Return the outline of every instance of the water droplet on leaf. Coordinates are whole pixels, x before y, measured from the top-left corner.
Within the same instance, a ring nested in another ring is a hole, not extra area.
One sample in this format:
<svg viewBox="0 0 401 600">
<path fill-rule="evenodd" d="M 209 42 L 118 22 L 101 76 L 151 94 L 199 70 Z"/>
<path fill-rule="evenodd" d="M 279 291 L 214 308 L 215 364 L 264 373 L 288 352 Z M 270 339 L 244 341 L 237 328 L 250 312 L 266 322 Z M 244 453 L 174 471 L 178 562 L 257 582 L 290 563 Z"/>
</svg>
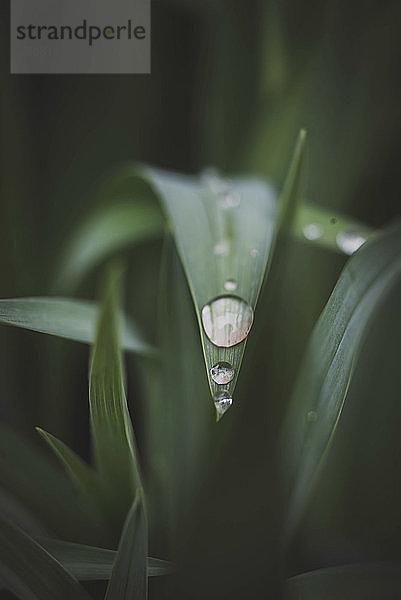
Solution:
<svg viewBox="0 0 401 600">
<path fill-rule="evenodd" d="M 349 255 L 353 254 L 357 250 L 366 242 L 366 238 L 359 233 L 354 231 L 349 231 L 347 232 L 342 232 L 338 233 L 336 240 L 339 247 L 342 251 Z"/>
<path fill-rule="evenodd" d="M 253 311 L 250 305 L 239 297 L 233 296 L 221 296 L 211 301 L 203 307 L 201 315 L 204 329 L 207 336 L 214 345 L 221 347 L 230 347 L 235 345 L 246 339 L 253 322 Z"/>
<path fill-rule="evenodd" d="M 222 240 L 215 245 L 213 251 L 216 256 L 228 256 L 230 252 L 230 245 L 228 241 L 229 240 Z"/>
<path fill-rule="evenodd" d="M 316 411 L 312 410 L 311 410 L 309 411 L 308 412 L 306 418 L 309 423 L 312 423 L 317 421 L 318 416 Z"/>
<path fill-rule="evenodd" d="M 319 224 L 313 223 L 309 223 L 311 224 L 308 224 L 303 227 L 303 231 L 305 238 L 309 240 L 313 240 L 317 239 L 322 236 L 323 231 Z"/>
<path fill-rule="evenodd" d="M 240 200 L 241 202 L 240 196 L 237 192 L 231 191 L 227 193 L 226 193 L 220 198 L 219 203 L 221 207 L 225 209 L 229 209 L 234 208 L 240 205 Z"/>
<path fill-rule="evenodd" d="M 259 254 L 259 250 L 257 248 L 254 248 L 250 249 L 250 255 L 253 257 L 257 257 Z"/>
<path fill-rule="evenodd" d="M 213 366 L 210 371 L 211 377 L 213 381 L 219 385 L 227 384 L 233 379 L 235 374 L 235 370 L 229 362 L 220 361 Z"/>
<path fill-rule="evenodd" d="M 218 393 L 214 397 L 214 403 L 217 411 L 218 419 L 231 407 L 232 403 L 232 399 L 227 391 L 223 391 Z"/>
<path fill-rule="evenodd" d="M 237 288 L 237 282 L 233 279 L 227 279 L 224 284 L 224 287 L 226 291 L 232 292 L 236 290 Z"/>
</svg>

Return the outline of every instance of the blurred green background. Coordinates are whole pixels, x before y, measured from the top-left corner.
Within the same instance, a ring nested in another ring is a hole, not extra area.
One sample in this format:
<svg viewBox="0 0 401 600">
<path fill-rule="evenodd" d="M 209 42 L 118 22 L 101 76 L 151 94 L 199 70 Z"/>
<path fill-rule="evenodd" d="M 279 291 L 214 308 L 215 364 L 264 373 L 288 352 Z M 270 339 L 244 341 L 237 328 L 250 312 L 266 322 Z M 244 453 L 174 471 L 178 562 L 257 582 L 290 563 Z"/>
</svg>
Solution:
<svg viewBox="0 0 401 600">
<path fill-rule="evenodd" d="M 148 76 L 9 76 L 9 12 L 4 2 L 1 7 L 1 90 L 2 94 L 0 264 L 1 298 L 50 294 L 59 256 L 70 232 L 97 203 L 106 201 L 99 192 L 101 182 L 113 169 L 129 161 L 140 161 L 191 174 L 211 165 L 229 173 L 249 172 L 268 177 L 280 190 L 299 128 L 307 128 L 308 140 L 304 194 L 310 202 L 351 215 L 377 229 L 400 216 L 399 183 L 399 156 L 401 89 L 399 76 L 401 7 L 400 2 L 367 0 L 363 3 L 306 1 L 152 0 L 152 74 Z M 257 313 L 258 327 L 250 341 L 234 407 L 218 426 L 212 426 L 207 468 L 199 473 L 198 498 L 183 517 L 177 552 L 185 564 L 179 580 L 150 582 L 155 597 L 212 598 L 278 598 L 280 593 L 279 524 L 283 507 L 278 489 L 277 454 L 278 433 L 306 340 L 344 264 L 345 258 L 295 241 L 282 242 Z M 401 480 L 399 349 L 401 326 L 398 313 L 400 289 L 378 315 L 366 341 L 334 445 L 309 512 L 284 566 L 286 575 L 336 564 L 382 559 L 401 560 Z M 0 419 L 40 447 L 33 425 L 39 425 L 63 439 L 86 458 L 89 452 L 87 398 L 88 347 L 2 326 L 0 330 Z M 154 241 L 128 251 L 127 310 L 135 316 L 150 339 L 154 339 L 160 245 Z M 142 424 L 145 410 L 134 362 L 128 359 L 128 381 L 136 434 L 143 453 Z M 98 271 L 76 292 L 79 297 L 93 298 L 97 291 Z M 154 535 L 155 554 L 164 557 L 163 536 Z"/>
</svg>

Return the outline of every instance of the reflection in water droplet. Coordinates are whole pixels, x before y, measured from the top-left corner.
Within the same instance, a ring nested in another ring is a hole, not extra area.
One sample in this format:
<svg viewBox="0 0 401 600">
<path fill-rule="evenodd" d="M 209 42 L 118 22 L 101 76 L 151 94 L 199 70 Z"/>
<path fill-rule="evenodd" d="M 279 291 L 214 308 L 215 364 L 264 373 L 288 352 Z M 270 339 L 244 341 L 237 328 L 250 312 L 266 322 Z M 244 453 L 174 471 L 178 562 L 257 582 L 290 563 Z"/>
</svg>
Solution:
<svg viewBox="0 0 401 600">
<path fill-rule="evenodd" d="M 316 422 L 318 417 L 317 412 L 313 410 L 309 410 L 307 414 L 307 418 L 306 416 L 308 422 L 313 423 L 311 422 Z"/>
<path fill-rule="evenodd" d="M 214 402 L 219 419 L 231 406 L 232 404 L 232 399 L 227 391 L 223 391 L 218 393 L 214 397 Z"/>
<path fill-rule="evenodd" d="M 233 379 L 235 374 L 235 370 L 229 362 L 220 361 L 213 366 L 210 371 L 211 376 L 214 382 L 220 385 L 229 383 Z"/>
<path fill-rule="evenodd" d="M 259 254 L 259 250 L 256 248 L 252 248 L 250 251 L 250 255 L 253 257 L 257 257 Z"/>
<path fill-rule="evenodd" d="M 240 196 L 237 192 L 233 191 L 229 191 L 231 192 L 226 193 L 220 198 L 219 203 L 221 207 L 225 209 L 229 209 L 234 208 L 240 205 L 240 200 L 241 202 Z"/>
<path fill-rule="evenodd" d="M 220 347 L 231 347 L 241 342 L 246 338 L 253 323 L 253 311 L 250 305 L 239 297 L 233 296 L 222 296 L 213 300 L 204 306 L 201 313 L 203 326 L 206 334 L 212 343 Z"/>
<path fill-rule="evenodd" d="M 337 234 L 336 240 L 339 247 L 342 251 L 349 255 L 353 254 L 357 250 L 366 242 L 366 238 L 359 233 L 354 231 L 349 231 L 347 232 L 341 232 Z"/>
<path fill-rule="evenodd" d="M 230 253 L 230 243 L 226 240 L 222 240 L 215 245 L 213 251 L 216 256 L 228 256 Z"/>
<path fill-rule="evenodd" d="M 322 236 L 323 231 L 320 225 L 319 225 L 315 223 L 311 223 L 309 224 L 308 224 L 303 227 L 303 231 L 305 238 L 309 240 L 313 240 L 317 239 Z"/>
<path fill-rule="evenodd" d="M 225 281 L 224 286 L 225 290 L 231 292 L 235 291 L 237 288 L 237 283 L 234 279 L 230 278 Z"/>
</svg>

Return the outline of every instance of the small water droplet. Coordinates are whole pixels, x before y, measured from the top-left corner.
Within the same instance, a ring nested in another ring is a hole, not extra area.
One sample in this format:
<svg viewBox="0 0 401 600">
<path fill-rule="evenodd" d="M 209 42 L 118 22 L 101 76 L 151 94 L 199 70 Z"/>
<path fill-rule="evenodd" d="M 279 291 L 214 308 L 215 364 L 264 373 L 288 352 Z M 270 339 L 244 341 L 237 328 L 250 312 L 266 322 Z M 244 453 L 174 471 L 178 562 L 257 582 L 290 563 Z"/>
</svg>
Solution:
<svg viewBox="0 0 401 600">
<path fill-rule="evenodd" d="M 342 231 L 344 232 L 339 232 L 336 238 L 337 243 L 340 249 L 347 254 L 351 255 L 357 250 L 366 242 L 366 238 L 359 233 L 355 231 Z"/>
<path fill-rule="evenodd" d="M 219 419 L 231 406 L 232 404 L 232 399 L 227 391 L 223 391 L 218 393 L 214 397 L 214 402 Z"/>
<path fill-rule="evenodd" d="M 214 345 L 221 347 L 231 347 L 241 342 L 247 337 L 253 322 L 253 311 L 250 305 L 239 297 L 233 296 L 221 296 L 211 301 L 203 307 L 201 315 L 204 329 L 207 336 Z"/>
<path fill-rule="evenodd" d="M 235 374 L 235 370 L 229 362 L 220 361 L 213 366 L 210 371 L 211 376 L 214 382 L 220 385 L 229 383 L 233 379 Z"/>
<path fill-rule="evenodd" d="M 228 256 L 230 253 L 230 243 L 226 240 L 222 240 L 215 245 L 213 251 L 216 256 Z"/>
<path fill-rule="evenodd" d="M 225 290 L 231 292 L 235 291 L 237 288 L 237 283 L 234 279 L 230 278 L 225 281 L 224 286 Z"/>
<path fill-rule="evenodd" d="M 309 224 L 308 224 L 303 227 L 303 231 L 305 238 L 309 240 L 313 240 L 317 239 L 322 236 L 323 231 L 320 225 L 319 225 L 315 223 L 311 223 Z"/>
<path fill-rule="evenodd" d="M 250 255 L 253 257 L 257 257 L 259 254 L 259 250 L 256 248 L 251 248 L 250 251 Z"/>
<path fill-rule="evenodd" d="M 309 411 L 308 412 L 306 418 L 309 423 L 312 423 L 317 421 L 318 416 L 316 411 L 312 410 L 311 410 Z"/>
<path fill-rule="evenodd" d="M 332 224 L 336 224 L 337 222 L 337 218 L 335 217 L 331 217 L 330 219 L 330 223 Z"/>
<path fill-rule="evenodd" d="M 240 196 L 237 192 L 233 191 L 231 191 L 226 193 L 219 199 L 219 203 L 221 207 L 225 209 L 229 209 L 234 208 L 239 206 L 241 201 Z"/>
<path fill-rule="evenodd" d="M 203 183 L 208 186 L 211 192 L 216 195 L 227 193 L 229 188 L 228 184 L 218 173 L 218 171 L 212 168 L 209 168 L 204 170 L 201 176 Z"/>
</svg>

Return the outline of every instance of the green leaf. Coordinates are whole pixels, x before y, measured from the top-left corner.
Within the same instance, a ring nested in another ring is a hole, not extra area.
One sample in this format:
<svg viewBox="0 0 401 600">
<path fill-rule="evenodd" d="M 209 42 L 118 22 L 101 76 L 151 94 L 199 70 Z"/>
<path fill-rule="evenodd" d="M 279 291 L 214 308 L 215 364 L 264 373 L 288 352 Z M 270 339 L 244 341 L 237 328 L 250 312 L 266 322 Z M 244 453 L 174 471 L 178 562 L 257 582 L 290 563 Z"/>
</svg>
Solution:
<svg viewBox="0 0 401 600">
<path fill-rule="evenodd" d="M 347 600 L 379 600 L 385 598 L 398 598 L 401 594 L 401 565 L 388 563 L 373 563 L 371 564 L 349 565 L 320 569 L 292 577 L 286 582 L 286 591 L 285 596 L 286 600 L 336 600 L 340 599 Z"/>
<path fill-rule="evenodd" d="M 105 596 L 105 600 L 130 600 L 134 598 L 137 600 L 145 600 L 147 597 L 147 579 L 148 579 L 146 558 L 147 554 L 147 530 L 146 517 L 143 503 L 138 495 L 128 514 L 122 533 L 116 558 L 107 590 Z"/>
<path fill-rule="evenodd" d="M 301 129 L 298 136 L 297 142 L 295 147 L 294 154 L 282 191 L 280 201 L 280 212 L 278 218 L 278 228 L 280 232 L 287 233 L 291 230 L 291 225 L 293 221 L 300 195 L 300 186 L 303 169 L 304 158 L 305 154 L 306 133 L 305 129 Z"/>
<path fill-rule="evenodd" d="M 212 316 L 237 320 L 232 328 L 242 335 L 230 339 L 230 344 L 244 336 L 252 323 L 252 312 L 255 307 L 272 247 L 274 227 L 276 217 L 275 194 L 265 181 L 241 178 L 225 180 L 212 173 L 197 177 L 181 176 L 144 167 L 141 173 L 151 184 L 161 201 L 172 227 L 177 248 L 185 270 L 196 309 L 203 347 L 210 388 L 213 395 L 221 391 L 222 386 L 215 383 L 210 375 L 210 369 L 219 361 L 229 362 L 235 369 L 235 377 L 224 388 L 231 397 L 234 390 L 247 339 L 228 347 L 219 347 L 210 341 L 202 324 L 201 311 L 215 297 L 235 295 L 247 303 L 240 306 L 229 298 L 220 303 L 221 315 L 211 312 Z M 229 334 L 230 323 L 222 332 Z"/>
<path fill-rule="evenodd" d="M 89 600 L 89 596 L 73 577 L 46 551 L 36 542 L 21 530 L 0 516 L 0 583 L 22 600 L 52 600 L 56 598 L 60 600 Z"/>
<path fill-rule="evenodd" d="M 51 297 L 39 297 L 37 298 L 21 298 L 0 300 L 0 323 L 10 325 L 86 343 L 92 343 L 95 336 L 95 325 L 98 308 L 95 303 L 88 301 Z M 132 322 L 124 319 L 122 329 L 122 344 L 125 349 L 141 355 L 148 355 L 152 353 L 151 347 L 146 343 Z"/>
<path fill-rule="evenodd" d="M 330 250 L 348 255 L 352 254 L 369 238 L 372 233 L 372 229 L 366 225 L 345 215 L 339 214 L 317 206 L 308 204 L 301 204 L 296 212 L 293 223 L 291 227 L 291 233 L 301 240 L 306 243 L 315 245 Z"/>
<path fill-rule="evenodd" d="M 99 478 L 96 472 L 88 465 L 72 450 L 63 442 L 42 429 L 38 427 L 36 429 L 41 436 L 55 453 L 59 459 L 66 468 L 72 479 L 80 491 L 91 504 L 93 511 L 98 507 L 100 492 L 101 488 Z"/>
<path fill-rule="evenodd" d="M 45 538 L 40 538 L 39 543 L 52 555 L 73 575 L 79 580 L 109 580 L 117 553 L 116 551 L 57 540 Z M 148 575 L 152 577 L 166 575 L 172 572 L 174 566 L 167 561 L 155 558 L 148 557 L 147 561 Z"/>
<path fill-rule="evenodd" d="M 113 502 L 118 520 L 125 517 L 137 491 L 142 495 L 142 486 L 136 452 L 133 430 L 126 399 L 119 333 L 120 329 L 119 319 L 118 294 L 116 288 L 120 272 L 115 268 L 109 270 L 99 317 L 95 342 L 93 348 L 90 365 L 89 388 L 90 420 L 96 465 L 106 494 Z"/>
<path fill-rule="evenodd" d="M 113 253 L 126 247 L 162 236 L 163 226 L 163 218 L 161 212 L 148 188 L 138 178 L 134 178 L 131 170 L 125 168 L 120 170 L 107 182 L 102 194 L 108 204 L 96 207 L 79 225 L 70 235 L 59 264 L 55 284 L 56 289 L 69 290 L 74 287 L 98 264 Z"/>
<path fill-rule="evenodd" d="M 62 470 L 57 468 L 34 446 L 27 443 L 4 426 L 0 426 L 0 489 L 4 490 L 51 532 L 57 535 L 68 538 L 78 536 L 82 539 L 96 539 L 96 528 L 97 522 L 93 517 L 92 513 L 85 510 L 79 501 L 73 485 L 68 480 Z"/>
<path fill-rule="evenodd" d="M 300 368 L 283 434 L 284 471 L 288 479 L 287 484 L 291 492 L 287 526 L 287 534 L 293 532 L 303 514 L 318 472 L 333 436 L 343 407 L 349 384 L 361 345 L 378 305 L 382 302 L 401 275 L 401 226 L 397 225 L 374 237 L 349 260 L 331 296 L 314 329 Z"/>
</svg>

